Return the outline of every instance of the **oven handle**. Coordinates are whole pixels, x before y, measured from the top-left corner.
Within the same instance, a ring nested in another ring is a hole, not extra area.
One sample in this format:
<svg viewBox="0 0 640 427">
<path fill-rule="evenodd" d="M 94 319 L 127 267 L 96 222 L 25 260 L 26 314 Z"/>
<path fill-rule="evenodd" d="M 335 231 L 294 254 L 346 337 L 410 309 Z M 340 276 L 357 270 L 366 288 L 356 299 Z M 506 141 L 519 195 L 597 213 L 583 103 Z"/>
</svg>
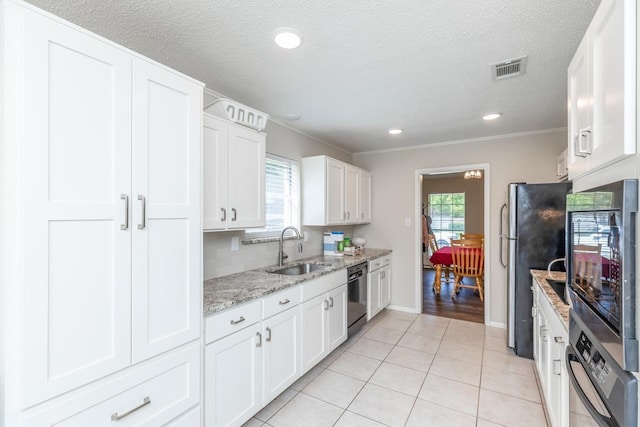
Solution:
<svg viewBox="0 0 640 427">
<path fill-rule="evenodd" d="M 571 362 L 576 362 L 581 363 L 577 356 L 570 346 L 567 346 L 565 351 L 566 357 L 566 364 L 571 384 L 585 407 L 598 424 L 598 425 L 615 427 L 616 425 L 612 418 L 606 417 L 597 411 L 580 386 L 573 370 Z"/>
</svg>

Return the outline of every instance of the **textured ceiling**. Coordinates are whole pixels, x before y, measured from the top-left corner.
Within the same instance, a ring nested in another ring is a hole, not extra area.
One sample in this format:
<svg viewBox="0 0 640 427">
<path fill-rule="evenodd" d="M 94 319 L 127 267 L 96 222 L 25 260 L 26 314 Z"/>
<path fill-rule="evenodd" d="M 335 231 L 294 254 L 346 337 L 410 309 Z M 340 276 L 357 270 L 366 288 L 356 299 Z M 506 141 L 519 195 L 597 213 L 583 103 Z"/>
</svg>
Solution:
<svg viewBox="0 0 640 427">
<path fill-rule="evenodd" d="M 560 128 L 566 127 L 566 68 L 601 0 L 321 0 L 28 0 L 31 3 L 204 82 L 208 88 L 278 118 L 288 114 L 301 115 L 301 120 L 284 123 L 353 153 Z M 492 82 L 490 64 L 528 54 L 527 72 L 524 76 Z M 284 26 L 295 27 L 305 37 L 301 47 L 287 52 L 272 43 L 273 30 Z M 484 112 L 501 111 L 504 117 L 491 123 L 480 120 Z M 390 136 L 385 131 L 394 126 L 406 130 L 401 136 Z"/>
</svg>

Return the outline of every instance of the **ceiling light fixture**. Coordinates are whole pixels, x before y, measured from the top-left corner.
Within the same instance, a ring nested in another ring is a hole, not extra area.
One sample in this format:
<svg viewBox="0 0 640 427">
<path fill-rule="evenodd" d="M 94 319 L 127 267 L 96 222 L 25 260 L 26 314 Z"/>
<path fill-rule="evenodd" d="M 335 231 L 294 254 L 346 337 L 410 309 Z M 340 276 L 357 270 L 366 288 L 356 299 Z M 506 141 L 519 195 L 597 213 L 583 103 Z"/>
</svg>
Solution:
<svg viewBox="0 0 640 427">
<path fill-rule="evenodd" d="M 298 31 L 292 28 L 284 27 L 275 30 L 274 35 L 274 39 L 276 44 L 280 47 L 284 49 L 294 49 L 300 46 L 302 42 L 302 38 Z"/>
<path fill-rule="evenodd" d="M 397 135 L 402 133 L 404 131 L 401 129 L 391 129 L 387 132 L 392 135 Z"/>
<path fill-rule="evenodd" d="M 498 112 L 499 113 L 489 113 L 483 116 L 482 119 L 487 121 L 494 120 L 500 117 L 501 117 L 502 113 Z"/>
<path fill-rule="evenodd" d="M 469 170 L 464 173 L 464 179 L 481 179 L 482 177 L 482 171 L 480 170 Z"/>
</svg>

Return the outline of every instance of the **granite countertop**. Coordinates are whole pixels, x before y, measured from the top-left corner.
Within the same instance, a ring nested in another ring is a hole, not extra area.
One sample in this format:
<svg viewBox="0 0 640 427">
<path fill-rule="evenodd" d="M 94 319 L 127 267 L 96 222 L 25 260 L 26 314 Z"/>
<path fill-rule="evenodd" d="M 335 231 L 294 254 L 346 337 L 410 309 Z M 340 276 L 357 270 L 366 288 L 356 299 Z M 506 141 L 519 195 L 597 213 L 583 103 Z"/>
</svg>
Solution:
<svg viewBox="0 0 640 427">
<path fill-rule="evenodd" d="M 346 255 L 340 257 L 320 255 L 285 263 L 283 267 L 292 266 L 304 263 L 320 263 L 328 267 L 323 269 L 306 274 L 292 276 L 270 273 L 267 271 L 282 268 L 274 265 L 216 278 L 204 281 L 204 308 L 203 313 L 205 317 L 235 305 L 255 299 L 324 275 L 364 262 L 390 254 L 391 249 L 373 249 L 365 248 L 360 254 L 352 256 Z"/>
<path fill-rule="evenodd" d="M 569 316 L 569 312 L 570 306 L 561 300 L 560 298 L 552 288 L 547 281 L 547 279 L 551 280 L 564 281 L 566 280 L 566 272 L 551 271 L 551 275 L 545 270 L 530 270 L 533 277 L 539 285 L 548 299 L 550 300 L 552 306 L 561 319 L 566 331 L 568 332 Z"/>
</svg>

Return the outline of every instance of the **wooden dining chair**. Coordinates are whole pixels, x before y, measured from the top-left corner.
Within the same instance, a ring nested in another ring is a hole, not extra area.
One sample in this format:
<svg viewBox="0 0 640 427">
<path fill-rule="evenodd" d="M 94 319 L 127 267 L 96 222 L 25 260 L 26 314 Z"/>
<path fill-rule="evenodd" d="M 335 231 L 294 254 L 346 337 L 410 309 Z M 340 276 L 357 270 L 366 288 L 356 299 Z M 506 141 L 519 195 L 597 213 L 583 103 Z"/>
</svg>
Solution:
<svg viewBox="0 0 640 427">
<path fill-rule="evenodd" d="M 455 283 L 454 294 L 460 293 L 460 288 L 471 288 L 477 290 L 481 301 L 483 301 L 484 285 L 484 254 L 483 241 L 480 239 L 451 239 L 453 265 L 454 283 Z M 463 277 L 474 278 L 474 285 L 468 285 L 463 283 Z"/>
<path fill-rule="evenodd" d="M 451 269 L 449 265 L 442 265 L 441 272 L 441 281 L 444 281 L 450 284 L 450 280 L 454 278 L 451 277 Z M 428 243 L 432 254 L 439 250 L 435 234 L 428 234 Z"/>
<path fill-rule="evenodd" d="M 484 240 L 484 234 L 470 233 L 461 233 L 460 235 L 460 239 L 477 239 Z"/>
</svg>

